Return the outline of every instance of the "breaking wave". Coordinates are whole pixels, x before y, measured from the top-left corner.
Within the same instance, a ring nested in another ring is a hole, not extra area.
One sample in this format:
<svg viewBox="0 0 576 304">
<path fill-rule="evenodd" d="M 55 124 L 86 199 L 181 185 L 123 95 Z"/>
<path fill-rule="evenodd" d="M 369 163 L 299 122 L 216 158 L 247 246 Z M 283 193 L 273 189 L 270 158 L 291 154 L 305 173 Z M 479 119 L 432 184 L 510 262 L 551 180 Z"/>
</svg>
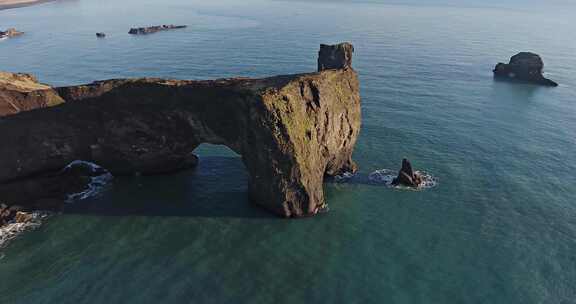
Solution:
<svg viewBox="0 0 576 304">
<path fill-rule="evenodd" d="M 76 160 L 65 167 L 62 172 L 75 166 L 81 166 L 88 169 L 87 171 L 92 175 L 91 179 L 86 190 L 76 193 L 69 194 L 65 202 L 70 203 L 86 199 L 98 195 L 109 183 L 113 178 L 112 174 L 104 168 L 92 163 L 84 161 Z M 50 212 L 37 211 L 29 213 L 32 217 L 30 221 L 23 223 L 12 222 L 0 227 L 0 248 L 4 247 L 12 240 L 22 233 L 26 231 L 38 228 L 42 224 L 42 220 L 49 216 Z M 0 252 L 0 260 L 4 257 Z"/>
<path fill-rule="evenodd" d="M 422 177 L 423 182 L 415 189 L 410 187 L 400 186 L 393 186 L 392 184 L 393 180 L 397 177 L 398 172 L 387 169 L 381 169 L 373 172 L 369 174 L 368 179 L 373 183 L 379 184 L 383 184 L 386 186 L 395 188 L 399 189 L 422 190 L 432 188 L 438 185 L 438 179 L 433 176 L 427 172 L 423 171 L 414 171 Z"/>
<path fill-rule="evenodd" d="M 438 185 L 438 179 L 427 172 L 423 171 L 415 171 L 420 174 L 423 180 L 422 184 L 417 189 L 403 186 L 393 186 L 392 183 L 399 172 L 387 169 L 378 169 L 367 175 L 359 173 L 354 174 L 354 173 L 347 172 L 333 177 L 332 181 L 339 184 L 358 184 L 381 185 L 392 188 L 398 189 L 415 190 L 417 191 L 432 188 Z"/>
<path fill-rule="evenodd" d="M 347 172 L 345 172 L 339 175 L 334 176 L 334 180 L 337 182 L 345 182 L 353 178 L 354 178 L 355 174 L 353 173 Z"/>
<path fill-rule="evenodd" d="M 88 185 L 88 189 L 77 193 L 69 194 L 66 201 L 68 203 L 86 199 L 98 195 L 109 183 L 113 179 L 113 175 L 108 171 L 102 167 L 95 164 L 86 161 L 76 160 L 71 163 L 64 168 L 64 171 L 71 168 L 75 166 L 83 166 L 90 169 L 90 172 L 95 175 L 91 177 L 91 181 Z"/>
</svg>

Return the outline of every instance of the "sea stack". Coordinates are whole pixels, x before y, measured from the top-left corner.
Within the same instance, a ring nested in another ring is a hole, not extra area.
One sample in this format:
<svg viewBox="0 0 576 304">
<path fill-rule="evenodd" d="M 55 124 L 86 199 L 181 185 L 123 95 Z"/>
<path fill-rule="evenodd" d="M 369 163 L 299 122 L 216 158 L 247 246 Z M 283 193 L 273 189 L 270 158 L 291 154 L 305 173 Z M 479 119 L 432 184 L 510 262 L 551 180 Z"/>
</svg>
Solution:
<svg viewBox="0 0 576 304">
<path fill-rule="evenodd" d="M 321 71 L 333 69 L 347 69 L 352 67 L 352 57 L 354 50 L 354 46 L 350 43 L 347 42 L 334 45 L 329 45 L 321 44 L 318 59 L 318 71 Z"/>
<path fill-rule="evenodd" d="M 0 200 L 9 203 L 43 208 L 44 202 L 50 202 L 64 190 L 62 184 L 74 184 L 61 174 L 62 169 L 75 160 L 82 160 L 99 165 L 114 175 L 153 174 L 174 172 L 194 165 L 198 161 L 192 152 L 202 143 L 225 145 L 242 156 L 248 175 L 248 193 L 254 203 L 284 217 L 302 217 L 315 215 L 327 209 L 323 188 L 324 177 L 357 171 L 352 156 L 361 125 L 361 110 L 358 75 L 350 66 L 351 45 L 344 44 L 327 48 L 349 50 L 336 67 L 319 72 L 277 76 L 261 79 L 238 78 L 200 81 L 150 78 L 116 79 L 40 91 L 56 95 L 63 103 L 57 106 L 21 113 L 10 112 L 0 119 Z M 34 92 L 13 92 L 9 83 L 5 90 L 0 85 L 0 94 L 7 94 L 6 103 L 35 104 Z"/>
<path fill-rule="evenodd" d="M 408 160 L 404 158 L 402 162 L 402 167 L 398 174 L 398 177 L 392 181 L 392 185 L 397 186 L 401 185 L 402 186 L 417 188 L 421 185 L 423 181 L 421 175 L 418 173 L 413 171 L 412 165 Z"/>
<path fill-rule="evenodd" d="M 494 73 L 494 78 L 512 81 L 530 83 L 539 85 L 557 87 L 557 83 L 544 77 L 543 74 L 544 63 L 540 56 L 536 54 L 528 52 L 521 52 L 511 58 L 508 64 L 502 63 L 498 63 L 493 71 Z"/>
</svg>

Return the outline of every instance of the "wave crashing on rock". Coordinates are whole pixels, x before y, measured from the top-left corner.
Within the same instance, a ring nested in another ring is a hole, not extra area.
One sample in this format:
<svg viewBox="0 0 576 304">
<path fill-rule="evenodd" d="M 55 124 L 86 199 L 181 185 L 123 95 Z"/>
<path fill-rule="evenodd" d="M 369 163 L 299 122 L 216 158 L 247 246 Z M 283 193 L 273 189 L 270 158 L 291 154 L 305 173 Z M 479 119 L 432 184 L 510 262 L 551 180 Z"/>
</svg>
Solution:
<svg viewBox="0 0 576 304">
<path fill-rule="evenodd" d="M 67 165 L 62 171 L 62 175 L 72 175 L 90 179 L 81 189 L 80 191 L 68 194 L 65 203 L 71 203 L 87 199 L 99 195 L 110 182 L 113 178 L 112 174 L 107 170 L 95 164 L 86 161 L 76 160 Z M 12 240 L 22 233 L 26 231 L 38 228 L 42 224 L 42 220 L 50 215 L 50 212 L 40 211 L 34 211 L 32 212 L 23 212 L 27 218 L 26 221 L 19 221 L 15 219 L 8 223 L 0 227 L 0 248 L 4 247 Z M 3 257 L 0 254 L 0 259 Z"/>
<path fill-rule="evenodd" d="M 65 202 L 69 203 L 86 199 L 100 194 L 113 178 L 113 175 L 109 171 L 102 167 L 92 163 L 86 161 L 76 160 L 66 166 L 63 170 L 64 172 L 68 170 L 74 170 L 74 168 L 81 168 L 81 170 L 85 170 L 85 174 L 90 177 L 90 182 L 87 184 L 85 189 L 81 191 L 76 193 L 69 194 Z"/>
<path fill-rule="evenodd" d="M 387 169 L 379 169 L 381 170 L 376 170 L 369 174 L 368 178 L 371 183 L 379 184 L 383 184 L 389 187 L 399 189 L 405 189 L 418 191 L 427 189 L 432 188 L 438 185 L 438 179 L 427 172 L 423 171 L 415 171 L 415 173 L 421 175 L 422 181 L 417 188 L 398 185 L 394 186 L 393 183 L 394 179 L 397 177 L 397 173 L 395 171 Z"/>
<path fill-rule="evenodd" d="M 357 173 L 355 174 L 348 172 L 333 177 L 333 182 L 339 184 L 358 184 L 379 185 L 383 185 L 387 187 L 396 189 L 420 191 L 436 187 L 440 181 L 435 177 L 429 173 L 424 171 L 415 171 L 415 173 L 420 174 L 422 181 L 419 187 L 416 188 L 399 185 L 393 185 L 393 181 L 397 176 L 397 172 L 389 169 L 378 169 L 367 175 Z"/>
</svg>

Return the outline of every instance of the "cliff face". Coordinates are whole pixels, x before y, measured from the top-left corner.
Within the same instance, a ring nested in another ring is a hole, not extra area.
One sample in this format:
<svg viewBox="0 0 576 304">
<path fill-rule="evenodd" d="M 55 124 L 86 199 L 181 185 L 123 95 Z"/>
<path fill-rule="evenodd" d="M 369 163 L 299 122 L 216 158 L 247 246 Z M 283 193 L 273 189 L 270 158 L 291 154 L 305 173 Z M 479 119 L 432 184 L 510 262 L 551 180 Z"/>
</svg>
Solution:
<svg viewBox="0 0 576 304">
<path fill-rule="evenodd" d="M 65 101 L 59 96 L 55 90 L 48 86 L 38 83 L 36 79 L 31 75 L 27 74 L 17 74 L 4 72 L 0 72 L 0 117 L 34 109 L 52 106 L 60 104 Z"/>
<path fill-rule="evenodd" d="M 116 175 L 140 173 L 149 174 L 168 172 L 195 165 L 198 159 L 191 153 L 200 143 L 224 144 L 241 155 L 249 174 L 249 194 L 254 202 L 282 216 L 297 217 L 315 214 L 326 207 L 323 192 L 324 175 L 333 175 L 357 169 L 351 157 L 360 128 L 361 119 L 359 86 L 356 72 L 350 68 L 308 74 L 281 76 L 263 79 L 228 79 L 209 81 L 188 81 L 153 79 L 108 80 L 87 85 L 59 88 L 57 92 L 66 102 L 60 106 L 18 114 L 0 119 L 0 199 L 10 196 L 11 201 L 19 200 L 1 189 L 14 189 L 14 185 L 30 179 L 58 171 L 74 160 L 86 160 L 100 165 Z M 31 200 L 43 199 L 42 190 L 37 195 L 31 194 L 18 196 Z"/>
</svg>

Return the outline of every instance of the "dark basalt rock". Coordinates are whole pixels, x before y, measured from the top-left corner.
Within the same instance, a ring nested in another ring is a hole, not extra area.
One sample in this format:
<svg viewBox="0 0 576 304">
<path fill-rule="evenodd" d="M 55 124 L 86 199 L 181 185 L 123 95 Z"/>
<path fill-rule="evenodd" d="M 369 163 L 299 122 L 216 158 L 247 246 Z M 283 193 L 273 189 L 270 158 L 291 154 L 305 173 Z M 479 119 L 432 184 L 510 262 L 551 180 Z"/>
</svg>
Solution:
<svg viewBox="0 0 576 304">
<path fill-rule="evenodd" d="M 402 163 L 402 167 L 398 174 L 398 177 L 392 181 L 392 185 L 396 186 L 400 185 L 404 186 L 417 188 L 421 185 L 423 181 L 421 176 L 417 173 L 413 171 L 411 163 L 407 159 L 403 159 Z"/>
<path fill-rule="evenodd" d="M 198 161 L 192 153 L 201 143 L 223 144 L 241 155 L 249 175 L 249 194 L 253 202 L 285 217 L 309 216 L 327 210 L 323 190 L 323 177 L 356 171 L 356 166 L 352 159 L 352 153 L 360 130 L 361 118 L 359 86 L 356 72 L 349 66 L 344 69 L 326 70 L 316 73 L 279 76 L 262 79 L 225 79 L 205 81 L 172 80 L 147 78 L 106 80 L 86 85 L 56 88 L 57 95 L 66 102 L 54 107 L 7 116 L 0 120 L 0 200 L 15 203 L 31 203 L 53 202 L 53 194 L 64 193 L 61 170 L 74 160 L 86 160 L 104 167 L 114 175 L 168 173 L 194 165 Z"/>
<path fill-rule="evenodd" d="M 96 33 L 96 37 L 99 38 L 105 38 L 106 36 L 106 34 L 101 32 L 97 32 L 99 33 Z"/>
<path fill-rule="evenodd" d="M 352 57 L 354 50 L 353 44 L 347 43 L 342 43 L 335 45 L 329 45 L 321 44 L 319 53 L 318 62 L 318 71 L 333 69 L 346 69 L 352 67 Z"/>
<path fill-rule="evenodd" d="M 184 25 L 161 25 L 159 26 L 142 27 L 136 28 L 131 28 L 128 33 L 130 34 L 137 35 L 142 35 L 154 33 L 161 31 L 186 28 L 188 26 Z"/>
<path fill-rule="evenodd" d="M 493 71 L 495 78 L 499 79 L 536 84 L 546 86 L 558 86 L 557 83 L 544 77 L 543 72 L 544 64 L 540 56 L 536 54 L 527 52 L 523 52 L 511 57 L 509 64 L 502 63 L 498 63 Z"/>
</svg>

